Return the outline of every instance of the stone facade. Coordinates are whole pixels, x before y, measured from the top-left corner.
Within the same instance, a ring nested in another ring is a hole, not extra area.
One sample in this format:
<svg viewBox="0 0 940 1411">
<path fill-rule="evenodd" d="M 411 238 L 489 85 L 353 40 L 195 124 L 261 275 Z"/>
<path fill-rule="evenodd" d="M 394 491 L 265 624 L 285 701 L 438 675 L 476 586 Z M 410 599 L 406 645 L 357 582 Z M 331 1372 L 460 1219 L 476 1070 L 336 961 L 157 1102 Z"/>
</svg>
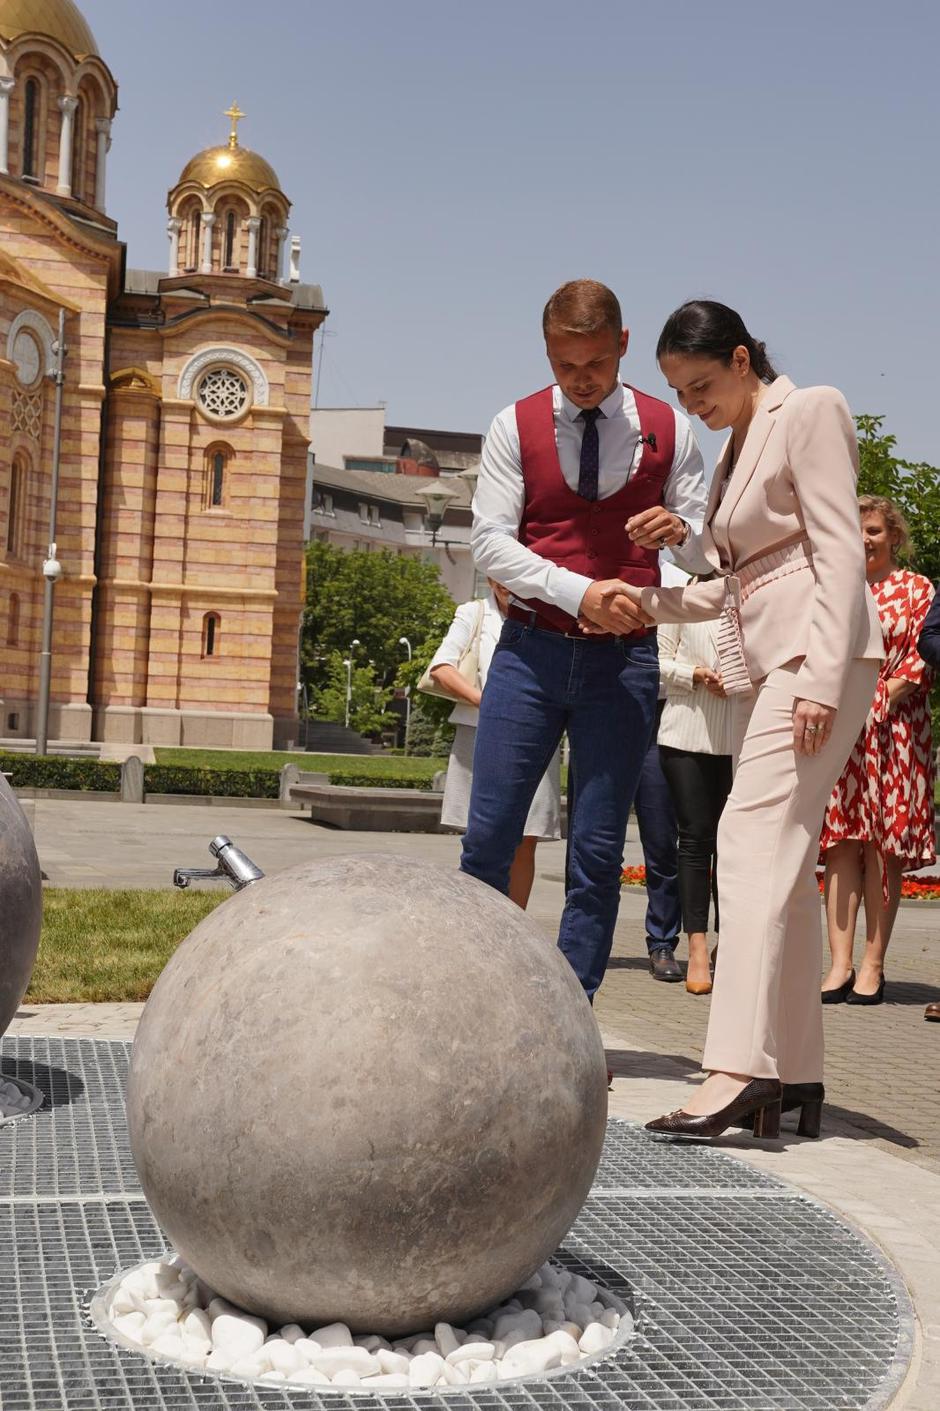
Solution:
<svg viewBox="0 0 940 1411">
<path fill-rule="evenodd" d="M 50 377 L 60 309 L 65 311 L 66 364 L 62 395 L 61 466 L 55 537 L 64 575 L 55 587 L 49 738 L 262 748 L 296 737 L 297 640 L 304 599 L 303 529 L 314 332 L 326 315 L 320 288 L 281 280 L 289 205 L 269 164 L 238 144 L 236 109 L 228 144 L 193 157 L 169 197 L 170 263 L 166 274 L 127 270 L 116 227 L 103 210 L 108 131 L 116 106 L 116 85 L 70 0 L 43 0 L 28 12 L 42 32 L 23 29 L 21 0 L 0 0 L 0 654 L 0 737 L 35 735 L 54 432 L 55 388 Z"/>
</svg>

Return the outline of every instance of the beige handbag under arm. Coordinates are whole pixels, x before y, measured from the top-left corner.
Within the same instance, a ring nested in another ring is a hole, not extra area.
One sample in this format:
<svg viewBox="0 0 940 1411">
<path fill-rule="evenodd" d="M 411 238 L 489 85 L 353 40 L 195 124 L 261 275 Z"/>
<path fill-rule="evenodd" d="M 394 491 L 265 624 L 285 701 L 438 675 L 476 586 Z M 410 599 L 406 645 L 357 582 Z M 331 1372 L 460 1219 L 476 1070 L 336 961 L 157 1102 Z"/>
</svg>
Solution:
<svg viewBox="0 0 940 1411">
<path fill-rule="evenodd" d="M 480 599 L 477 604 L 477 612 L 471 635 L 456 664 L 456 669 L 462 678 L 475 689 L 480 689 L 480 647 L 486 600 Z M 417 689 L 426 694 L 454 701 L 462 700 L 437 682 L 432 675 L 430 665 L 422 675 L 417 684 Z"/>
</svg>

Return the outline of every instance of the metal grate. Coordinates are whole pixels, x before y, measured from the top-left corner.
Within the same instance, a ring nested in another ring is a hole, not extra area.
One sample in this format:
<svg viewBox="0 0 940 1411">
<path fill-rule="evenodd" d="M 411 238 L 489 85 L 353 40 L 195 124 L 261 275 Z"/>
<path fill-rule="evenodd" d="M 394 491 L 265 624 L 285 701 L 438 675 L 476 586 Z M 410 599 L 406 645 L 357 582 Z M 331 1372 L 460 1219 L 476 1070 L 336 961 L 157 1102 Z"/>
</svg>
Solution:
<svg viewBox="0 0 940 1411">
<path fill-rule="evenodd" d="M 585 1369 L 499 1387 L 439 1393 L 347 1395 L 218 1381 L 151 1363 L 102 1339 L 84 1315 L 90 1295 L 117 1271 L 163 1253 L 166 1244 L 136 1184 L 124 1122 L 122 1085 L 130 1046 L 96 1040 L 6 1039 L 0 1043 L 1 1071 L 35 1083 L 46 1092 L 48 1106 L 35 1116 L 0 1129 L 0 1387 L 4 1411 L 313 1411 L 354 1411 L 377 1405 L 390 1411 L 532 1411 L 618 1411 L 829 1411 L 884 1407 L 900 1383 L 912 1348 L 912 1312 L 900 1282 L 877 1251 L 827 1211 L 785 1185 L 707 1148 L 657 1142 L 629 1124 L 611 1122 L 598 1181 L 559 1257 L 634 1303 L 638 1338 Z"/>
</svg>

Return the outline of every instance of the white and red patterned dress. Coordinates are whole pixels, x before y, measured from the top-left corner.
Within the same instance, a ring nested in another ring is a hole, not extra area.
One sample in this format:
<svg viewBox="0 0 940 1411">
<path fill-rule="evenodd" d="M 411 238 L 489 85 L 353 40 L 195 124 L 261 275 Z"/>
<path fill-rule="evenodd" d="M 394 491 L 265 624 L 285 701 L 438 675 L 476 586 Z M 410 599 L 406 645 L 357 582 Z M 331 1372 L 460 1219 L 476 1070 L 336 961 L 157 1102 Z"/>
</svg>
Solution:
<svg viewBox="0 0 940 1411">
<path fill-rule="evenodd" d="M 836 785 L 827 807 L 820 844 L 821 854 L 837 843 L 853 839 L 873 843 L 882 855 L 898 859 L 906 872 L 935 862 L 934 805 L 934 770 L 929 700 L 931 672 L 915 648 L 919 633 L 933 596 L 933 584 L 921 575 L 898 568 L 870 587 L 879 610 L 886 656 L 880 671 L 876 694 L 866 724 Z M 887 681 L 899 678 L 915 683 L 917 688 L 889 712 Z"/>
</svg>

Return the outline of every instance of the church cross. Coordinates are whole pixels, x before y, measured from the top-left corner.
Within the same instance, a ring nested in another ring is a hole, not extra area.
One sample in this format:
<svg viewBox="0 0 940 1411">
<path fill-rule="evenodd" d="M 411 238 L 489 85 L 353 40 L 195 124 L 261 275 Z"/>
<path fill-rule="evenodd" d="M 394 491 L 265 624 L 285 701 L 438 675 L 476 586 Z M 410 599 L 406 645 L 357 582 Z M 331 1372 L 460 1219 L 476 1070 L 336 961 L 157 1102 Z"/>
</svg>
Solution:
<svg viewBox="0 0 940 1411">
<path fill-rule="evenodd" d="M 247 115 L 239 109 L 237 102 L 233 102 L 232 106 L 223 114 L 231 119 L 231 130 L 229 136 L 229 147 L 234 150 L 238 145 L 238 122 Z"/>
</svg>

